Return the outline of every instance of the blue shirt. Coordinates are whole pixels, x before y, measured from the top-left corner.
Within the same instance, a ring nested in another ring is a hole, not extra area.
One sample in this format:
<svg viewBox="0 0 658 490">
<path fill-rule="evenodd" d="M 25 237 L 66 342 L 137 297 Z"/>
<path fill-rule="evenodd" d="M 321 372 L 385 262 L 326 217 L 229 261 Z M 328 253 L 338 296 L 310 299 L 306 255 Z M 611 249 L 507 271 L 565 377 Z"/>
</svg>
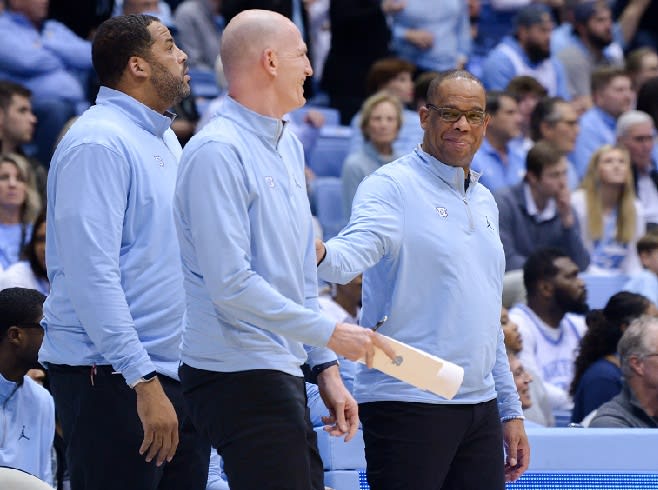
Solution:
<svg viewBox="0 0 658 490">
<path fill-rule="evenodd" d="M 25 471 L 52 485 L 51 454 L 55 432 L 55 412 L 53 400 L 49 392 L 26 375 L 23 379 L 23 383 L 19 385 L 6 379 L 0 374 L 0 416 L 3 420 L 0 424 L 0 466 L 15 468 Z"/>
<path fill-rule="evenodd" d="M 518 396 L 509 368 L 500 321 L 504 253 L 498 233 L 498 212 L 491 193 L 477 182 L 478 174 L 471 171 L 471 184 L 464 192 L 464 173 L 461 168 L 445 165 L 419 149 L 379 169 L 362 182 L 355 197 L 350 224 L 326 244 L 327 254 L 318 269 L 319 276 L 328 282 L 345 283 L 364 270 L 362 325 L 374 325 L 387 314 L 389 320 L 378 330 L 384 334 L 464 367 L 464 381 L 455 398 L 448 400 L 386 375 L 379 371 L 360 366 L 353 392 L 359 402 L 384 401 L 466 404 L 480 403 L 497 397 L 501 416 L 522 415 Z"/>
<path fill-rule="evenodd" d="M 602 358 L 591 364 L 585 371 L 579 381 L 574 397 L 574 406 L 572 412 L 571 421 L 577 423 L 582 421 L 591 412 L 620 393 L 622 386 L 622 372 L 620 368 L 606 359 Z"/>
<path fill-rule="evenodd" d="M 498 189 L 515 185 L 523 179 L 526 170 L 525 163 L 525 157 L 521 150 L 511 142 L 507 144 L 507 152 L 508 158 L 506 162 L 503 161 L 499 154 L 490 143 L 487 138 L 484 138 L 481 146 L 473 157 L 471 168 L 481 174 L 479 182 L 493 192 Z"/>
<path fill-rule="evenodd" d="M 0 223 L 0 272 L 8 268 L 19 261 L 21 249 L 30 240 L 32 231 L 32 225 L 19 223 L 9 224 Z"/>
<path fill-rule="evenodd" d="M 157 113 L 126 94 L 102 86 L 95 104 L 77 120 L 57 147 L 50 168 L 48 182 L 47 233 L 46 255 L 51 292 L 44 305 L 45 334 L 39 361 L 72 365 L 110 364 L 125 377 L 128 385 L 153 370 L 177 379 L 178 353 L 184 304 L 180 257 L 172 211 L 172 201 L 181 146 L 170 127 L 172 116 Z"/>
<path fill-rule="evenodd" d="M 458 58 L 468 59 L 471 49 L 470 26 L 467 3 L 460 0 L 442 0 L 440 7 L 425 0 L 407 0 L 403 9 L 392 15 L 393 50 L 401 57 L 426 70 L 442 71 L 456 68 Z M 408 29 L 421 29 L 429 32 L 435 37 L 432 46 L 427 49 L 422 49 L 404 39 L 405 34 Z M 412 150 L 408 148 L 405 152 Z"/>
<path fill-rule="evenodd" d="M 570 159 L 575 165 L 579 178 L 583 178 L 587 170 L 591 156 L 600 147 L 605 144 L 614 144 L 616 140 L 616 119 L 595 105 L 582 115 L 579 122 L 580 128 L 575 147 Z"/>
<path fill-rule="evenodd" d="M 6 78 L 21 84 L 30 89 L 34 99 L 49 98 L 64 98 L 75 103 L 85 100 L 85 93 L 78 75 L 90 72 L 92 68 L 91 53 L 91 43 L 79 37 L 63 24 L 53 20 L 46 20 L 40 32 L 23 14 L 9 11 L 0 16 L 0 78 Z"/>
<path fill-rule="evenodd" d="M 631 276 L 624 286 L 623 290 L 643 295 L 655 304 L 658 304 L 658 275 L 647 269 L 642 269 L 641 271 Z"/>
<path fill-rule="evenodd" d="M 230 372 L 254 369 L 273 369 L 301 377 L 300 365 L 308 358 L 303 344 L 320 347 L 327 344 L 336 324 L 318 313 L 316 260 L 311 213 L 305 186 L 303 150 L 299 141 L 288 129 L 283 121 L 254 113 L 227 95 L 221 112 L 190 140 L 183 153 L 176 189 L 174 211 L 182 255 L 187 316 L 183 332 L 181 360 L 192 367 L 221 372 Z M 335 354 L 326 348 L 316 348 L 309 351 L 310 366 L 335 359 Z"/>
</svg>

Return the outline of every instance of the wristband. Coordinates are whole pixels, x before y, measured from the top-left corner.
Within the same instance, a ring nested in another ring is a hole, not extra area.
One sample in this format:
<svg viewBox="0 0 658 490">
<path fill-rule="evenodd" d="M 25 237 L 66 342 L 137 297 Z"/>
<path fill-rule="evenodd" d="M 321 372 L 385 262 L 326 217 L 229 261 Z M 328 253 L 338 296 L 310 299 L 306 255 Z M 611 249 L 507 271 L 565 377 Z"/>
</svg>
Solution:
<svg viewBox="0 0 658 490">
<path fill-rule="evenodd" d="M 136 381 L 129 385 L 131 389 L 134 389 L 138 384 L 143 383 L 147 383 L 152 381 L 156 378 L 157 372 L 153 371 L 149 373 L 140 378 Z"/>
<path fill-rule="evenodd" d="M 311 370 L 314 376 L 318 375 L 322 372 L 332 366 L 339 365 L 338 360 L 335 360 L 323 363 L 314 366 Z"/>
</svg>

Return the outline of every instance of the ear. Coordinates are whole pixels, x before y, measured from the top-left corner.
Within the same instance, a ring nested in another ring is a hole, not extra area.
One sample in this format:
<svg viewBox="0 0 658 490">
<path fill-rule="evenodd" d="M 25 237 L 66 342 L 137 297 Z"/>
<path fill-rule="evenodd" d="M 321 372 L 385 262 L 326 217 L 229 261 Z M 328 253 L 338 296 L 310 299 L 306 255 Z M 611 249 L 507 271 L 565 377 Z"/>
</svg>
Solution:
<svg viewBox="0 0 658 490">
<path fill-rule="evenodd" d="M 549 298 L 553 296 L 554 292 L 554 285 L 552 281 L 547 279 L 543 279 L 538 282 L 538 288 L 537 288 L 539 292 L 542 297 Z"/>
<path fill-rule="evenodd" d="M 638 376 L 644 376 L 644 367 L 643 363 L 639 358 L 635 356 L 631 356 L 628 360 L 629 367 L 631 368 L 632 372 Z"/>
<path fill-rule="evenodd" d="M 143 58 L 139 56 L 132 56 L 129 60 L 127 66 L 127 70 L 133 78 L 146 78 L 150 76 L 151 70 L 150 64 Z"/>
<path fill-rule="evenodd" d="M 418 111 L 420 119 L 420 123 L 421 127 L 423 130 L 427 130 L 429 122 L 430 113 L 431 111 L 424 105 L 420 107 Z"/>
<path fill-rule="evenodd" d="M 24 333 L 22 329 L 16 326 L 11 326 L 7 331 L 5 336 L 7 340 L 10 344 L 19 345 L 21 344 L 24 336 Z"/>
<path fill-rule="evenodd" d="M 491 120 L 491 116 L 488 112 L 487 114 L 486 112 L 483 124 L 483 133 L 482 131 L 483 136 L 486 136 L 486 132 L 489 124 Z"/>
<path fill-rule="evenodd" d="M 278 67 L 278 58 L 276 53 L 273 49 L 269 48 L 263 51 L 262 58 L 262 65 L 266 72 L 273 76 L 276 76 Z"/>
</svg>

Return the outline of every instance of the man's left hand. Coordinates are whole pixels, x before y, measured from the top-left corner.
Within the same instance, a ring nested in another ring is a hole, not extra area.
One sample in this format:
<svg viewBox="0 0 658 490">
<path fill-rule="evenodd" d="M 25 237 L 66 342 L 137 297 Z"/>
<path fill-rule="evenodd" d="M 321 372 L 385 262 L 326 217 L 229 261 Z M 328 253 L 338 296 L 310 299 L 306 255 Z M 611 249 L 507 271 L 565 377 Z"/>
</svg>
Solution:
<svg viewBox="0 0 658 490">
<path fill-rule="evenodd" d="M 506 481 L 515 481 L 528 469 L 530 454 L 530 449 L 528 440 L 522 420 L 510 420 L 503 423 L 503 436 L 506 453 L 505 466 L 505 477 Z"/>
<path fill-rule="evenodd" d="M 341 378 L 338 366 L 331 366 L 320 373 L 317 378 L 318 389 L 325 405 L 329 410 L 329 416 L 322 417 L 322 421 L 326 424 L 324 430 L 337 437 L 341 436 L 345 436 L 344 440 L 347 442 L 352 439 L 357 432 L 359 425 L 358 406 L 355 400 L 345 387 Z"/>
</svg>

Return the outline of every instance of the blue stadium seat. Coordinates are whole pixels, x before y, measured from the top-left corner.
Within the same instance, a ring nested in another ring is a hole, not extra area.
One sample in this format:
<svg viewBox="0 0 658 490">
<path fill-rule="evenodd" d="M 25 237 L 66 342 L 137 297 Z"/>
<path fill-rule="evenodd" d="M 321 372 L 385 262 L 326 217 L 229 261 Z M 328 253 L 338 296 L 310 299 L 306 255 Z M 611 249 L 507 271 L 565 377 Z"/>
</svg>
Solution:
<svg viewBox="0 0 658 490">
<path fill-rule="evenodd" d="M 584 281 L 587 288 L 587 301 L 590 308 L 595 309 L 603 308 L 611 296 L 622 290 L 629 278 L 625 275 L 599 275 L 581 274 L 581 277 Z"/>
<path fill-rule="evenodd" d="M 323 238 L 326 240 L 336 235 L 346 223 L 346 219 L 343 215 L 342 198 L 342 183 L 340 178 L 336 177 L 318 177 L 312 181 L 312 193 L 314 200 L 316 215 L 323 229 Z"/>
<path fill-rule="evenodd" d="M 195 97 L 212 98 L 217 97 L 221 92 L 216 79 L 214 71 L 201 69 L 190 69 L 189 74 L 191 79 L 190 82 L 192 93 Z"/>
<path fill-rule="evenodd" d="M 338 110 L 333 108 L 309 105 L 307 105 L 290 113 L 291 119 L 298 124 L 303 124 L 306 113 L 311 109 L 319 112 L 323 114 L 325 119 L 324 125 L 329 126 L 336 126 L 340 124 L 340 114 Z"/>
<path fill-rule="evenodd" d="M 310 153 L 308 165 L 317 176 L 327 176 L 340 177 L 342 170 L 343 163 L 349 151 L 350 138 L 342 135 L 325 135 L 323 131 L 320 135 Z"/>
</svg>

